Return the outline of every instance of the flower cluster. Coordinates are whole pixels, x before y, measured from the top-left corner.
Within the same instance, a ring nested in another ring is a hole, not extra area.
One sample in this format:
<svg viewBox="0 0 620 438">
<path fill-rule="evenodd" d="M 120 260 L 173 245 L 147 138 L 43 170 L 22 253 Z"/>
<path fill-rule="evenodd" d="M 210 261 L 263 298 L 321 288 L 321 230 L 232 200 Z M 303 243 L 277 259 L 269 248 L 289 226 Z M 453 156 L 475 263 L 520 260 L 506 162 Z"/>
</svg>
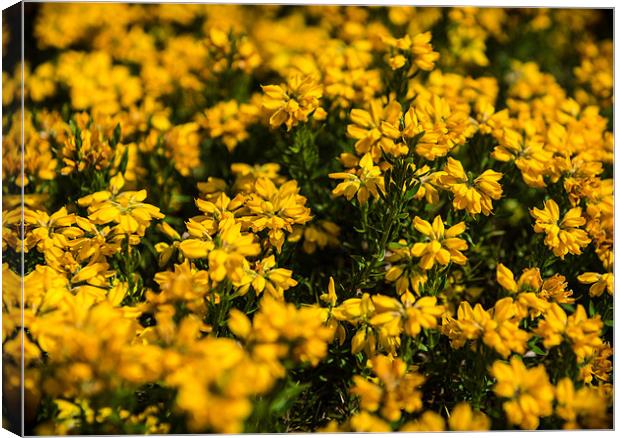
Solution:
<svg viewBox="0 0 620 438">
<path fill-rule="evenodd" d="M 23 418 L 26 435 L 168 433 L 462 431 L 501 429 L 611 428 L 613 405 L 614 215 L 613 56 L 609 10 L 595 10 L 257 5 L 36 3 L 28 6 L 26 40 L 32 43 L 22 66 L 19 53 L 3 58 L 2 336 L 4 424 L 19 427 L 23 384 Z M 20 29 L 4 25 L 2 46 L 10 53 Z"/>
</svg>

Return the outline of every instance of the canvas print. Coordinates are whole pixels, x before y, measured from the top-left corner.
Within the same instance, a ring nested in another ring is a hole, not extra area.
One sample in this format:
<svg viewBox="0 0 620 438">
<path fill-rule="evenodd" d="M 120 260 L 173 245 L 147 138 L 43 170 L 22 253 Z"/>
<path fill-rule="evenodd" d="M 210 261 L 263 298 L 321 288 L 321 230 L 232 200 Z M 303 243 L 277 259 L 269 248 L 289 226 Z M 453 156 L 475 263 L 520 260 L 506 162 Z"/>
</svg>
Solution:
<svg viewBox="0 0 620 438">
<path fill-rule="evenodd" d="M 613 429 L 613 152 L 613 17 L 610 9 L 191 4 L 65 3 L 19 3 L 2 13 L 2 296 L 3 426 L 20 435 L 280 432 L 355 432 Z"/>
</svg>

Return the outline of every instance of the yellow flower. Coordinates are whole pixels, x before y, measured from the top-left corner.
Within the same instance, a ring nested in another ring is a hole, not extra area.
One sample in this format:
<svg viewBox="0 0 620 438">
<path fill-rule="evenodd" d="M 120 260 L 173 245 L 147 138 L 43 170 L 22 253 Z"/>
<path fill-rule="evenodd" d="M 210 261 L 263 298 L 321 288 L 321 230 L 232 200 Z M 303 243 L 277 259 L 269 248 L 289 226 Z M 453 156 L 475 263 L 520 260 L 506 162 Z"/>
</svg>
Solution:
<svg viewBox="0 0 620 438">
<path fill-rule="evenodd" d="M 542 312 L 547 310 L 549 306 L 548 302 L 556 302 L 562 304 L 568 304 L 572 303 L 576 300 L 571 297 L 572 291 L 566 289 L 567 285 L 565 277 L 558 274 L 555 274 L 549 278 L 543 280 L 541 276 L 539 268 L 530 268 L 524 269 L 517 283 L 514 278 L 514 274 L 506 267 L 502 263 L 498 263 L 496 275 L 499 284 L 506 290 L 517 295 L 517 301 L 525 306 L 537 311 L 532 313 L 532 316 L 537 316 Z M 533 302 L 537 299 L 537 303 Z"/>
<path fill-rule="evenodd" d="M 31 231 L 26 233 L 26 238 L 24 243 L 27 249 L 36 246 L 39 251 L 43 252 L 54 247 L 64 247 L 66 244 L 65 232 L 69 231 L 69 227 L 75 223 L 76 219 L 74 214 L 69 214 L 66 208 L 63 207 L 49 216 L 45 211 L 38 210 L 24 209 L 24 223 Z"/>
<path fill-rule="evenodd" d="M 422 394 L 419 388 L 426 379 L 421 375 L 408 369 L 407 364 L 399 358 L 394 359 L 383 355 L 377 355 L 370 360 L 373 373 L 378 377 L 374 383 L 360 376 L 354 376 L 354 386 L 350 389 L 351 393 L 360 397 L 360 406 L 365 410 L 372 412 L 379 411 L 384 419 L 391 421 L 396 421 L 400 419 L 402 410 L 408 413 L 416 412 L 422 408 Z"/>
<path fill-rule="evenodd" d="M 559 277 L 553 277 L 543 282 L 538 269 L 525 269 L 518 282 L 518 285 L 514 278 L 514 274 L 505 266 L 501 263 L 498 263 L 496 271 L 496 277 L 499 284 L 506 290 L 515 295 L 516 314 L 521 318 L 528 316 L 536 317 L 547 311 L 550 307 L 549 298 L 555 299 L 556 302 L 569 303 L 573 301 L 565 297 L 568 293 L 564 290 L 565 286 L 561 281 Z"/>
<path fill-rule="evenodd" d="M 514 293 L 518 292 L 518 286 L 514 278 L 514 274 L 507 267 L 501 263 L 498 263 L 496 270 L 496 277 L 499 284 L 505 289 L 510 292 Z"/>
<path fill-rule="evenodd" d="M 420 70 L 431 71 L 435 65 L 434 63 L 439 59 L 439 53 L 433 51 L 433 47 L 430 43 L 432 36 L 430 32 L 424 32 L 413 37 L 412 39 L 411 50 L 413 54 L 413 62 Z"/>
<path fill-rule="evenodd" d="M 403 67 L 406 63 L 408 57 L 411 57 L 412 64 L 420 70 L 431 71 L 435 67 L 435 63 L 439 58 L 439 53 L 433 51 L 433 47 L 430 43 L 432 36 L 430 32 L 426 32 L 415 35 L 413 38 L 406 34 L 403 38 L 397 39 L 390 37 L 384 37 L 383 40 L 387 46 L 396 49 L 396 52 L 390 57 L 388 61 L 392 69 L 398 69 Z"/>
<path fill-rule="evenodd" d="M 530 186 L 540 188 L 545 187 L 544 176 L 548 171 L 552 158 L 552 154 L 544 149 L 542 141 L 536 138 L 530 138 L 512 129 L 504 129 L 496 136 L 499 143 L 495 148 L 491 156 L 496 160 L 505 162 L 514 161 L 516 166 L 521 172 L 524 182 Z"/>
<path fill-rule="evenodd" d="M 249 136 L 246 127 L 258 119 L 258 109 L 250 104 L 239 103 L 235 99 L 230 101 L 220 102 L 213 107 L 206 110 L 204 114 L 198 117 L 198 122 L 207 130 L 208 134 L 211 138 L 220 138 L 226 147 L 230 152 L 234 151 L 238 143 L 247 139 Z"/>
<path fill-rule="evenodd" d="M 273 384 L 274 376 L 260 374 L 263 369 L 263 364 L 253 360 L 238 342 L 232 339 L 209 337 L 199 339 L 200 322 L 189 317 L 181 321 L 179 325 L 176 342 L 177 349 L 170 349 L 166 364 L 170 368 L 165 380 L 166 385 L 177 389 L 175 409 L 188 416 L 187 425 L 190 430 L 195 431 L 213 430 L 224 433 L 237 433 L 242 430 L 244 421 L 251 412 L 253 406 L 248 397 L 262 394 Z"/>
<path fill-rule="evenodd" d="M 403 330 L 404 309 L 401 303 L 394 298 L 379 294 L 375 294 L 370 298 L 372 305 L 367 313 L 368 323 L 374 330 L 371 334 L 376 335 L 377 344 L 380 348 L 390 353 L 394 354 L 400 345 L 400 335 Z M 372 345 L 366 347 L 367 352 L 372 352 Z M 368 344 L 373 340 L 368 336 Z M 359 340 L 361 348 L 362 339 Z"/>
<path fill-rule="evenodd" d="M 391 100 L 385 107 L 380 99 L 373 99 L 369 105 L 369 110 L 355 109 L 351 110 L 350 118 L 353 123 L 347 126 L 347 134 L 351 137 L 357 140 L 355 144 L 355 151 L 360 155 L 370 153 L 374 162 L 380 161 L 382 152 L 391 154 L 395 156 L 399 156 L 407 153 L 408 147 L 404 143 L 396 144 L 396 142 L 401 136 L 399 125 L 399 120 L 402 114 L 401 105 L 395 100 Z"/>
<path fill-rule="evenodd" d="M 396 70 L 401 68 L 406 64 L 406 60 L 405 56 L 399 54 L 394 56 L 390 57 L 388 61 L 390 66 L 393 70 Z"/>
<path fill-rule="evenodd" d="M 390 67 L 394 70 L 402 68 L 407 63 L 407 57 L 404 55 L 409 55 L 411 51 L 411 39 L 409 35 L 406 35 L 402 38 L 394 38 L 390 36 L 382 36 L 382 41 L 388 47 L 395 49 L 391 51 L 388 61 Z"/>
<path fill-rule="evenodd" d="M 534 208 L 529 212 L 535 220 L 534 231 L 537 233 L 545 233 L 545 243 L 553 252 L 557 256 L 563 259 L 567 253 L 581 255 L 581 249 L 589 245 L 590 239 L 585 231 L 578 228 L 586 223 L 586 219 L 581 216 L 581 208 L 576 207 L 569 210 L 560 222 L 560 214 L 558 205 L 553 199 L 545 200 L 543 209 Z"/>
<path fill-rule="evenodd" d="M 577 80 L 580 84 L 585 86 L 592 91 L 592 96 L 582 99 L 588 102 L 594 101 L 602 106 L 609 105 L 612 99 L 613 91 L 613 65 L 610 61 L 608 56 L 613 50 L 613 45 L 611 40 L 605 40 L 595 43 L 596 42 L 586 40 L 581 43 L 577 49 L 580 53 L 580 65 L 574 68 L 574 73 Z"/>
<path fill-rule="evenodd" d="M 439 194 L 438 189 L 439 185 L 438 180 L 442 172 L 431 172 L 429 165 L 425 165 L 415 170 L 414 175 L 419 180 L 419 189 L 415 196 L 415 199 L 425 199 L 428 204 L 436 204 L 439 200 Z"/>
<path fill-rule="evenodd" d="M 205 233 L 209 236 L 216 235 L 221 220 L 233 218 L 245 201 L 245 199 L 242 195 L 238 195 L 231 200 L 225 193 L 221 192 L 208 197 L 211 200 L 205 200 L 198 198 L 194 202 L 203 215 L 198 216 L 191 218 L 187 224 L 188 232 L 190 236 L 198 238 L 206 237 Z"/>
<path fill-rule="evenodd" d="M 454 147 L 465 142 L 465 140 L 475 132 L 475 126 L 469 118 L 469 114 L 460 107 L 456 107 L 438 95 L 433 94 L 426 96 L 422 95 L 417 96 L 414 102 L 404 116 L 404 129 L 402 135 L 406 138 L 412 138 L 419 134 L 424 133 L 415 146 L 415 152 L 426 159 L 431 160 L 447 155 Z"/>
<path fill-rule="evenodd" d="M 286 84 L 262 86 L 264 94 L 263 103 L 264 108 L 269 112 L 269 124 L 272 128 L 276 128 L 283 124 L 287 126 L 287 131 L 289 131 L 300 122 L 306 122 L 311 114 L 319 108 L 319 100 L 322 96 L 323 92 L 323 87 L 319 84 L 310 76 L 303 77 L 299 76 L 291 76 Z"/>
<path fill-rule="evenodd" d="M 378 410 L 381 404 L 381 400 L 383 396 L 383 390 L 381 386 L 368 380 L 361 376 L 353 376 L 353 386 L 350 391 L 353 395 L 359 396 L 360 402 L 360 407 L 371 412 L 374 412 Z"/>
<path fill-rule="evenodd" d="M 437 305 L 437 297 L 422 297 L 406 307 L 405 314 L 406 314 L 405 331 L 408 335 L 413 337 L 418 335 L 423 328 L 429 329 L 436 328 L 438 324 L 437 319 L 444 313 L 445 309 L 443 305 Z"/>
<path fill-rule="evenodd" d="M 530 336 L 526 331 L 519 329 L 520 318 L 517 312 L 518 308 L 510 297 L 497 301 L 494 307 L 486 311 L 479 303 L 473 307 L 466 301 L 462 301 L 459 306 L 456 319 L 449 317 L 445 319 L 442 328 L 444 333 L 450 338 L 451 344 L 454 348 L 460 348 L 469 340 L 483 339 L 484 344 L 494 349 L 504 357 L 508 357 L 512 351 L 523 355 L 526 350 L 528 340 Z"/>
<path fill-rule="evenodd" d="M 235 181 L 233 187 L 233 192 L 249 193 L 253 192 L 256 181 L 261 178 L 266 178 L 271 180 L 275 185 L 280 186 L 286 181 L 286 178 L 279 174 L 280 170 L 280 165 L 276 163 L 257 164 L 252 166 L 244 163 L 232 163 L 230 168 L 231 172 L 235 177 Z"/>
<path fill-rule="evenodd" d="M 390 432 L 391 430 L 389 423 L 388 423 L 377 416 L 371 414 L 366 411 L 362 411 L 358 413 L 351 417 L 350 422 L 350 426 L 353 431 L 358 432 Z"/>
<path fill-rule="evenodd" d="M 64 166 L 61 170 L 61 175 L 68 175 L 74 172 L 83 172 L 87 170 L 102 170 L 107 168 L 114 159 L 114 148 L 105 136 L 103 131 L 97 123 L 93 122 L 88 129 L 82 129 L 74 136 L 70 136 L 65 142 L 62 148 L 61 153 L 62 159 Z"/>
<path fill-rule="evenodd" d="M 62 52 L 58 57 L 58 62 L 56 66 L 56 77 L 59 82 L 69 89 L 71 106 L 78 110 L 90 109 L 95 113 L 110 115 L 119 113 L 122 108 L 128 108 L 144 97 L 142 82 L 138 76 L 133 76 L 128 66 L 115 64 L 110 53 L 101 50 L 85 51 L 74 51 L 68 50 Z M 105 75 L 108 81 L 99 81 L 100 75 Z"/>
<path fill-rule="evenodd" d="M 461 402 L 454 407 L 450 414 L 449 421 L 448 421 L 450 430 L 457 431 L 478 431 L 489 430 L 490 424 L 490 420 L 484 413 L 477 411 L 473 411 L 470 405 L 465 402 Z"/>
<path fill-rule="evenodd" d="M 395 282 L 397 292 L 401 295 L 409 293 L 413 291 L 419 294 L 422 286 L 426 283 L 427 279 L 426 273 L 419 268 L 414 260 L 414 256 L 412 253 L 413 246 L 407 246 L 405 241 L 403 240 L 390 245 L 391 252 L 386 255 L 385 260 L 390 264 L 385 274 L 385 280 L 390 283 Z"/>
<path fill-rule="evenodd" d="M 400 335 L 403 330 L 402 322 L 405 316 L 403 306 L 398 300 L 384 295 L 376 294 L 371 297 L 373 312 L 367 315 L 371 318 L 367 321 L 375 330 L 379 346 L 386 351 L 393 354 L 400 345 Z M 435 320 L 430 323 L 436 323 Z M 418 325 L 418 331 L 420 330 Z"/>
<path fill-rule="evenodd" d="M 351 298 L 346 300 L 334 309 L 334 314 L 338 320 L 345 320 L 353 323 L 357 323 L 361 321 L 368 320 L 370 316 L 374 313 L 375 308 L 370 296 L 368 293 L 364 293 L 361 298 Z"/>
<path fill-rule="evenodd" d="M 200 124 L 193 122 L 177 125 L 165 133 L 165 153 L 167 157 L 172 159 L 176 169 L 182 176 L 190 176 L 193 170 L 200 166 L 200 145 L 201 139 L 199 134 Z"/>
<path fill-rule="evenodd" d="M 340 228 L 336 223 L 326 220 L 321 220 L 308 224 L 303 230 L 303 250 L 308 254 L 314 254 L 317 248 L 322 249 L 326 247 L 337 247 L 340 243 L 338 236 L 340 233 Z"/>
<path fill-rule="evenodd" d="M 486 33 L 480 26 L 469 26 L 457 25 L 449 29 L 448 34 L 448 38 L 450 42 L 450 48 L 457 58 L 459 63 L 466 64 L 472 64 L 480 66 L 487 66 L 490 62 L 485 54 L 486 48 L 485 40 L 486 38 Z"/>
<path fill-rule="evenodd" d="M 43 180 L 53 180 L 56 176 L 56 170 L 58 161 L 53 154 L 51 140 L 63 143 L 66 137 L 65 133 L 70 131 L 58 113 L 53 112 L 48 115 L 45 111 L 39 113 L 37 118 L 45 116 L 49 117 L 58 126 L 54 129 L 38 130 L 33 122 L 35 118 L 30 111 L 24 110 L 23 119 L 21 112 L 14 113 L 9 128 L 4 124 L 2 158 L 3 180 L 13 180 L 17 186 L 28 186 L 32 181 Z M 22 150 L 22 127 L 24 134 L 24 146 Z M 23 167 L 23 182 L 22 179 L 22 165 Z M 3 84 L 5 78 L 3 72 Z M 19 80 L 21 82 L 21 72 Z"/>
<path fill-rule="evenodd" d="M 272 296 L 279 299 L 283 299 L 284 295 L 284 291 L 297 285 L 297 281 L 292 278 L 292 271 L 284 268 L 275 268 L 276 264 L 275 257 L 272 255 L 257 262 L 253 270 L 246 270 L 246 278 L 244 278 L 242 286 L 237 290 L 241 295 L 245 294 L 250 284 L 258 296 L 265 290 Z"/>
<path fill-rule="evenodd" d="M 333 307 L 336 303 L 338 298 L 335 289 L 335 285 L 333 277 L 330 277 L 328 287 L 328 292 L 326 293 L 321 294 L 320 299 L 324 302 L 328 304 Z"/>
<path fill-rule="evenodd" d="M 555 396 L 557 401 L 556 414 L 567 422 L 564 425 L 564 429 L 579 429 L 584 428 L 603 429 L 607 429 L 611 427 L 611 419 L 607 412 L 609 401 L 602 391 L 600 387 L 590 386 L 584 386 L 579 389 L 575 388 L 570 378 L 566 377 L 558 381 L 555 390 Z"/>
<path fill-rule="evenodd" d="M 475 108 L 476 110 L 476 120 L 478 123 L 478 129 L 481 134 L 489 134 L 496 133 L 501 129 L 506 127 L 510 122 L 508 109 L 506 109 L 496 112 L 495 108 L 492 103 L 485 99 L 481 99 L 476 102 Z"/>
<path fill-rule="evenodd" d="M 276 187 L 272 180 L 267 178 L 259 178 L 254 185 L 254 192 L 250 194 L 244 206 L 249 210 L 250 215 L 242 219 L 248 221 L 253 231 L 259 232 L 267 228 L 270 243 L 280 252 L 284 241 L 284 231 L 291 233 L 293 230 L 292 226 L 305 224 L 311 220 L 310 209 L 305 206 L 307 199 L 299 193 L 299 188 L 295 180 L 286 182 L 281 187 Z"/>
<path fill-rule="evenodd" d="M 108 224 L 113 222 L 118 224 L 115 228 L 120 234 L 136 234 L 139 236 L 143 236 L 146 229 L 150 224 L 153 219 L 162 219 L 164 216 L 157 207 L 143 202 L 147 196 L 146 190 L 118 192 L 123 184 L 113 187 L 113 192 L 105 191 L 97 192 L 79 199 L 77 203 L 81 206 L 88 206 L 89 220 L 98 225 Z"/>
<path fill-rule="evenodd" d="M 370 153 L 366 153 L 359 162 L 359 168 L 356 172 L 353 169 L 348 172 L 330 173 L 329 177 L 333 179 L 343 179 L 344 181 L 338 184 L 332 192 L 335 196 L 345 196 L 347 200 L 351 200 L 357 193 L 358 202 L 362 205 L 367 202 L 370 195 L 376 198 L 379 198 L 379 191 L 384 192 L 384 180 L 379 167 L 374 165 L 372 157 Z"/>
<path fill-rule="evenodd" d="M 405 423 L 400 430 L 400 432 L 440 432 L 445 430 L 445 422 L 442 416 L 432 411 L 426 411 L 415 420 Z"/>
<path fill-rule="evenodd" d="M 598 191 L 600 181 L 598 177 L 604 170 L 601 162 L 597 161 L 591 161 L 594 157 L 585 153 L 573 157 L 567 156 L 556 156 L 553 163 L 553 168 L 552 183 L 556 180 L 559 175 L 563 175 L 563 186 L 573 207 L 579 205 L 582 198 L 586 198 L 593 191 Z"/>
<path fill-rule="evenodd" d="M 214 26 L 209 28 L 207 42 L 209 47 L 210 61 L 213 65 L 209 67 L 215 72 L 222 73 L 228 69 L 235 70 L 241 70 L 249 75 L 261 64 L 261 58 L 255 46 L 246 36 L 237 34 L 229 34 L 222 29 Z M 234 38 L 234 50 L 232 43 Z"/>
<path fill-rule="evenodd" d="M 133 342 L 139 325 L 135 317 L 124 316 L 124 310 L 105 300 L 94 304 L 95 300 L 87 294 L 79 293 L 64 301 L 60 309 L 37 321 L 31 327 L 33 336 L 38 339 L 49 356 L 50 364 L 54 364 L 52 374 L 46 384 L 46 392 L 53 396 L 73 397 L 77 396 L 90 397 L 117 387 L 121 381 L 136 384 L 141 384 L 161 378 L 162 368 L 162 359 L 158 348 Z"/>
<path fill-rule="evenodd" d="M 497 381 L 493 389 L 496 395 L 500 397 L 510 399 L 502 404 L 509 422 L 524 429 L 537 429 L 540 417 L 545 417 L 552 414 L 552 402 L 554 398 L 554 391 L 543 365 L 527 369 L 519 357 L 513 356 L 509 362 L 495 361 L 491 368 L 491 374 Z"/>
<path fill-rule="evenodd" d="M 481 213 L 487 216 L 492 213 L 492 200 L 497 200 L 501 198 L 502 192 L 502 188 L 498 181 L 502 178 L 502 174 L 489 169 L 484 172 L 470 183 L 470 179 L 466 174 L 460 162 L 448 156 L 448 161 L 443 174 L 439 176 L 439 182 L 450 190 L 454 196 L 453 205 L 455 209 L 460 210 L 464 209 L 473 214 L 477 214 Z"/>
<path fill-rule="evenodd" d="M 584 359 L 593 356 L 595 349 L 603 344 L 600 334 L 603 326 L 600 315 L 596 315 L 591 318 L 587 317 L 584 307 L 579 304 L 573 314 L 569 318 L 559 305 L 554 303 L 534 331 L 539 336 L 543 339 L 543 343 L 546 348 L 550 348 L 554 346 L 560 345 L 565 337 L 569 342 L 575 354 L 580 361 Z"/>
<path fill-rule="evenodd" d="M 208 253 L 209 273 L 211 279 L 217 282 L 223 281 L 226 277 L 232 281 L 237 283 L 242 282 L 244 275 L 244 267 L 247 262 L 245 257 L 258 255 L 260 252 L 260 245 L 255 242 L 255 236 L 250 233 L 241 233 L 241 224 L 230 218 L 220 221 L 218 239 L 215 239 L 215 248 Z"/>
<path fill-rule="evenodd" d="M 157 304 L 162 304 L 173 303 L 177 301 L 186 302 L 193 311 L 201 310 L 205 310 L 199 306 L 203 303 L 203 299 L 211 293 L 211 286 L 208 272 L 203 270 L 196 269 L 189 260 L 185 260 L 182 264 L 176 264 L 173 271 L 160 272 L 155 275 L 154 280 L 159 284 L 161 292 L 157 294 L 151 292 L 147 292 L 147 302 Z"/>
<path fill-rule="evenodd" d="M 403 304 L 394 298 L 379 294 L 371 295 L 364 293 L 361 298 L 353 298 L 346 300 L 338 306 L 332 309 L 334 317 L 340 321 L 346 321 L 354 325 L 361 325 L 352 339 L 351 353 L 355 354 L 362 350 L 366 351 L 367 355 L 372 357 L 377 347 L 394 355 L 399 347 L 402 332 L 413 337 L 417 336 L 423 328 L 432 329 L 438 327 L 438 318 L 444 313 L 444 306 L 437 304 L 437 297 L 422 297 L 416 301 L 413 297 Z"/>
<path fill-rule="evenodd" d="M 421 257 L 420 263 L 420 267 L 425 270 L 429 270 L 437 263 L 445 266 L 452 262 L 463 265 L 467 262 L 467 258 L 463 255 L 461 251 L 466 250 L 468 246 L 465 240 L 455 237 L 465 232 L 465 223 L 461 222 L 451 227 L 447 230 L 444 229 L 444 224 L 440 216 L 436 216 L 432 225 L 428 222 L 416 216 L 414 219 L 414 228 L 427 237 L 427 241 L 415 243 L 411 250 L 411 254 L 416 257 Z"/>
<path fill-rule="evenodd" d="M 601 385 L 608 381 L 612 370 L 612 362 L 609 358 L 613 355 L 613 350 L 609 344 L 604 343 L 594 348 L 593 356 L 580 368 L 580 378 L 587 384 L 591 384 L 595 381 L 599 381 Z"/>
<path fill-rule="evenodd" d="M 191 239 L 186 239 L 178 243 L 178 247 L 185 258 L 192 259 L 208 258 L 210 251 L 214 249 L 215 245 L 211 240 L 203 240 L 195 238 L 189 238 Z M 187 225 L 191 236 L 196 234 L 197 226 L 190 220 Z M 163 251 L 166 249 L 160 245 L 159 248 Z M 204 236 L 209 234 L 203 233 Z"/>
<path fill-rule="evenodd" d="M 600 296 L 606 290 L 609 295 L 613 295 L 614 289 L 614 277 L 613 273 L 600 274 L 593 272 L 585 272 L 577 277 L 578 281 L 583 284 L 592 284 L 589 289 L 589 294 L 593 297 Z"/>
<path fill-rule="evenodd" d="M 229 318 L 227 323 L 229 328 L 233 334 L 242 339 L 246 339 L 250 335 L 252 327 L 251 321 L 247 317 L 244 313 L 237 309 L 234 308 L 229 311 Z"/>
<path fill-rule="evenodd" d="M 333 340 L 336 327 L 326 324 L 328 314 L 327 309 L 323 309 L 317 306 L 303 306 L 297 310 L 295 305 L 275 298 L 270 295 L 263 295 L 260 302 L 259 310 L 254 317 L 250 334 L 245 337 L 246 342 L 254 345 L 254 354 L 266 359 L 270 357 L 274 359 L 288 355 L 296 361 L 301 363 L 308 362 L 314 367 L 327 355 L 327 344 Z M 245 325 L 245 323 L 235 322 L 236 326 Z M 245 333 L 242 328 L 240 334 Z M 239 319 L 238 315 L 234 318 Z"/>
</svg>

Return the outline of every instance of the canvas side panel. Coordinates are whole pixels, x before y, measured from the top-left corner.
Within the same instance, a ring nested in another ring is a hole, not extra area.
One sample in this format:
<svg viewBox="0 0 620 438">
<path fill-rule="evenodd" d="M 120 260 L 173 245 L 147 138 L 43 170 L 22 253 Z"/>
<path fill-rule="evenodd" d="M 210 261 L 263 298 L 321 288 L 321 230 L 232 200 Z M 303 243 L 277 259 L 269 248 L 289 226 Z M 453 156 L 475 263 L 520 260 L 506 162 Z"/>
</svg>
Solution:
<svg viewBox="0 0 620 438">
<path fill-rule="evenodd" d="M 2 420 L 2 427 L 18 435 L 23 435 L 23 362 L 22 303 L 23 267 L 21 247 L 22 225 L 22 148 L 23 118 L 21 93 L 22 85 L 22 2 L 3 10 L 2 47 L 3 66 L 2 77 L 2 103 L 3 107 L 2 130 L 3 135 L 2 182 L 3 199 L 2 204 L 3 239 L 2 244 L 2 297 L 3 305 L 2 330 L 3 380 L 2 395 L 3 399 Z"/>
</svg>

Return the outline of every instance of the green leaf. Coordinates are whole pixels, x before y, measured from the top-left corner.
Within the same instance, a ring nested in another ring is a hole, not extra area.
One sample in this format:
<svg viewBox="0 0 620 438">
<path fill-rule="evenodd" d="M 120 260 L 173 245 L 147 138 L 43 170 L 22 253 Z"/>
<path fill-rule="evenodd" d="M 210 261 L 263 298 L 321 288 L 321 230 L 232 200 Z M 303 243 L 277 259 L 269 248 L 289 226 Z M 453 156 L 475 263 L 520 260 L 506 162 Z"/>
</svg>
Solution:
<svg viewBox="0 0 620 438">
<path fill-rule="evenodd" d="M 420 139 L 424 136 L 425 132 L 423 131 L 416 135 L 408 142 L 409 144 L 409 151 L 408 156 L 412 154 L 415 146 L 416 146 Z"/>
<path fill-rule="evenodd" d="M 389 242 L 387 246 L 388 249 L 394 251 L 392 250 L 396 250 L 401 248 L 405 245 L 403 245 L 397 242 Z"/>
<path fill-rule="evenodd" d="M 377 192 L 381 200 L 382 199 L 385 203 L 387 200 L 386 195 L 383 191 L 379 189 Z"/>
<path fill-rule="evenodd" d="M 128 154 L 129 148 L 126 147 L 125 149 L 119 165 L 119 172 L 123 174 L 125 173 L 127 167 L 128 161 Z"/>
<path fill-rule="evenodd" d="M 310 384 L 291 383 L 291 384 L 282 390 L 275 398 L 272 402 L 270 406 L 270 410 L 273 414 L 278 415 L 282 414 L 292 407 L 296 400 L 299 395 L 304 391 L 310 387 Z"/>
<path fill-rule="evenodd" d="M 590 317 L 592 317 L 597 313 L 594 305 L 594 301 L 592 300 L 590 300 L 588 308 L 588 313 Z"/>
<path fill-rule="evenodd" d="M 384 185 L 386 189 L 389 188 L 391 179 L 392 170 L 390 169 L 389 169 L 385 171 L 384 176 Z"/>
<path fill-rule="evenodd" d="M 418 192 L 420 188 L 420 184 L 416 183 L 413 187 L 407 190 L 405 194 L 405 201 L 409 201 L 415 197 Z"/>
<path fill-rule="evenodd" d="M 77 136 L 78 134 L 78 129 L 74 121 L 73 120 L 69 120 L 69 126 L 71 131 L 74 136 Z"/>
<path fill-rule="evenodd" d="M 112 139 L 112 145 L 115 146 L 120 142 L 121 136 L 121 128 L 120 123 L 117 123 L 116 127 L 115 127 Z"/>
<path fill-rule="evenodd" d="M 563 303 L 559 305 L 566 311 L 570 311 L 568 312 L 574 313 L 575 309 L 574 305 L 568 304 Z"/>
</svg>

